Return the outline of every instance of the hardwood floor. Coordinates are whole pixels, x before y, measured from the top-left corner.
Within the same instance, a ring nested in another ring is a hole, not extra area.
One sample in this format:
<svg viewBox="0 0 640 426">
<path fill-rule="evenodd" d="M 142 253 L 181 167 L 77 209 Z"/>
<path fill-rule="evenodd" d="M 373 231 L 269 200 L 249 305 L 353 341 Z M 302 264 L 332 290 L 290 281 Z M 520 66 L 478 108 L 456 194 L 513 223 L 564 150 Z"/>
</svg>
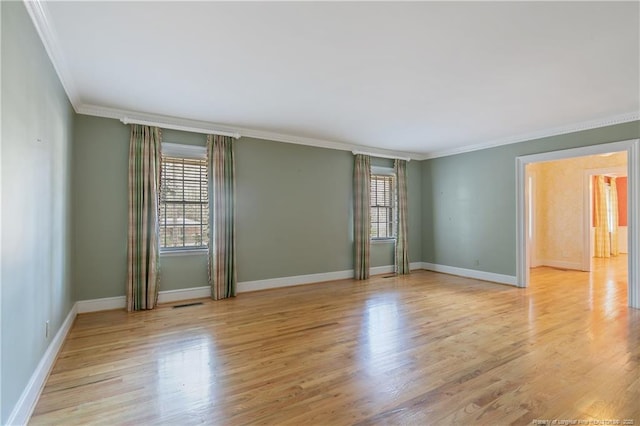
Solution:
<svg viewBox="0 0 640 426">
<path fill-rule="evenodd" d="M 222 424 L 335 425 L 352 424 L 481 425 L 532 424 L 536 420 L 599 420 L 640 421 L 640 311 L 626 308 L 626 270 L 616 273 L 612 266 L 617 260 L 599 262 L 593 274 L 540 268 L 532 271 L 532 287 L 522 289 L 425 271 L 415 271 L 408 277 L 375 277 L 366 282 L 342 281 L 244 294 L 232 299 L 176 309 L 165 305 L 154 311 L 128 314 L 122 310 L 79 315 L 53 369 L 30 424 Z"/>
</svg>

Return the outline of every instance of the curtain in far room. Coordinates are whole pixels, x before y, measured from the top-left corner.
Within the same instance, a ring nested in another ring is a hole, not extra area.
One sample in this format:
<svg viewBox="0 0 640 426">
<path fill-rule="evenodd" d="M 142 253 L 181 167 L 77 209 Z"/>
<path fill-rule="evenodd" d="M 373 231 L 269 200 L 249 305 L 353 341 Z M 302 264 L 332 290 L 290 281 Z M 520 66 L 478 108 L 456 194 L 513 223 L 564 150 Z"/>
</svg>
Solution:
<svg viewBox="0 0 640 426">
<path fill-rule="evenodd" d="M 608 226 L 607 199 L 607 195 L 605 179 L 604 175 L 597 175 L 595 181 L 594 203 L 595 217 L 595 246 L 594 257 L 610 257 L 610 242 Z"/>
<path fill-rule="evenodd" d="M 127 311 L 133 311 L 153 309 L 157 303 L 159 284 L 159 201 L 161 165 L 161 133 L 160 128 L 133 124 L 131 130 L 129 161 L 128 245 L 127 256 Z"/>
<path fill-rule="evenodd" d="M 208 149 L 209 195 L 210 204 L 209 213 L 209 252 L 208 259 L 209 281 L 213 299 L 217 300 L 236 296 L 237 273 L 236 266 L 236 251 L 235 228 L 236 217 L 235 194 L 235 167 L 233 138 L 227 136 L 215 135 L 208 135 L 207 140 Z"/>
<path fill-rule="evenodd" d="M 354 278 L 357 280 L 363 280 L 369 278 L 370 259 L 370 236 L 371 232 L 370 205 L 371 194 L 370 193 L 371 169 L 370 156 L 357 153 L 354 158 L 354 266 Z"/>
<path fill-rule="evenodd" d="M 593 255 L 596 257 L 605 258 L 619 255 L 618 229 L 619 223 L 619 214 L 617 184 L 617 179 L 614 177 L 607 177 L 603 175 L 595 175 L 594 203 L 595 250 Z"/>
<path fill-rule="evenodd" d="M 409 274 L 410 270 L 409 264 L 408 241 L 408 216 L 407 193 L 407 160 L 395 159 L 395 170 L 397 178 L 397 213 L 398 223 L 396 244 L 395 251 L 395 265 L 397 274 Z"/>
<path fill-rule="evenodd" d="M 609 193 L 609 197 L 610 207 L 609 211 L 610 227 L 610 252 L 613 257 L 619 255 L 618 228 L 619 223 L 618 222 L 619 217 L 618 206 L 618 194 L 617 190 L 616 177 L 610 177 Z"/>
</svg>

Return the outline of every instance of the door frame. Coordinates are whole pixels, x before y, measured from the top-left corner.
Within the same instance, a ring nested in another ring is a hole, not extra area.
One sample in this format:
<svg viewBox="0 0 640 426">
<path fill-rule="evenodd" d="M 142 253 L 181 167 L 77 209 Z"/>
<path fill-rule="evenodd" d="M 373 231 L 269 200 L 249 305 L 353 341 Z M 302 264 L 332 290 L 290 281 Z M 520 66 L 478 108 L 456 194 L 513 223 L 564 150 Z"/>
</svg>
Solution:
<svg viewBox="0 0 640 426">
<path fill-rule="evenodd" d="M 601 144 L 516 157 L 516 286 L 521 287 L 527 287 L 529 283 L 529 258 L 527 250 L 527 234 L 526 165 L 532 163 L 559 160 L 563 159 L 623 151 L 627 151 L 628 205 L 628 304 L 632 308 L 640 309 L 640 169 L 640 139 L 634 139 L 617 142 Z"/>
</svg>

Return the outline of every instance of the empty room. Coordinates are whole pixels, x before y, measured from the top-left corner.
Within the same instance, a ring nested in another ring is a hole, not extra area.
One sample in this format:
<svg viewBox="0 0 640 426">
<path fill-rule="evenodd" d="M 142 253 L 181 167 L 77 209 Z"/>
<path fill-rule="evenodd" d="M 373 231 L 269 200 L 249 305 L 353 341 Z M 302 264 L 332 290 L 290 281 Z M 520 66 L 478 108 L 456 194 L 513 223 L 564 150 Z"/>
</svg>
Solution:
<svg viewBox="0 0 640 426">
<path fill-rule="evenodd" d="M 253 425 L 525 425 L 536 424 L 639 425 L 640 417 L 640 2 L 292 2 L 64 1 L 0 1 L 1 84 L 0 203 L 0 425 Z"/>
</svg>

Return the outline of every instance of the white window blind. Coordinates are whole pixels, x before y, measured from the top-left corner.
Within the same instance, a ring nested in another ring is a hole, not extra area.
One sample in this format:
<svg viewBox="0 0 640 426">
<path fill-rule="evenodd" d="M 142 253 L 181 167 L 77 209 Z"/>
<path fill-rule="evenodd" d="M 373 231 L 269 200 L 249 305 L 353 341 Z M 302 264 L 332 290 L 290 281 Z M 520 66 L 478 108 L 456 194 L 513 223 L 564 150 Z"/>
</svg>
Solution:
<svg viewBox="0 0 640 426">
<path fill-rule="evenodd" d="M 206 248 L 208 240 L 208 220 L 209 214 L 207 180 L 207 159 L 185 158 L 163 155 L 162 160 L 160 217 L 160 244 L 162 249 L 170 250 Z"/>
<path fill-rule="evenodd" d="M 371 174 L 371 231 L 370 235 L 372 239 L 382 239 L 395 238 L 396 233 L 395 202 L 395 176 L 389 175 L 381 175 Z"/>
</svg>

